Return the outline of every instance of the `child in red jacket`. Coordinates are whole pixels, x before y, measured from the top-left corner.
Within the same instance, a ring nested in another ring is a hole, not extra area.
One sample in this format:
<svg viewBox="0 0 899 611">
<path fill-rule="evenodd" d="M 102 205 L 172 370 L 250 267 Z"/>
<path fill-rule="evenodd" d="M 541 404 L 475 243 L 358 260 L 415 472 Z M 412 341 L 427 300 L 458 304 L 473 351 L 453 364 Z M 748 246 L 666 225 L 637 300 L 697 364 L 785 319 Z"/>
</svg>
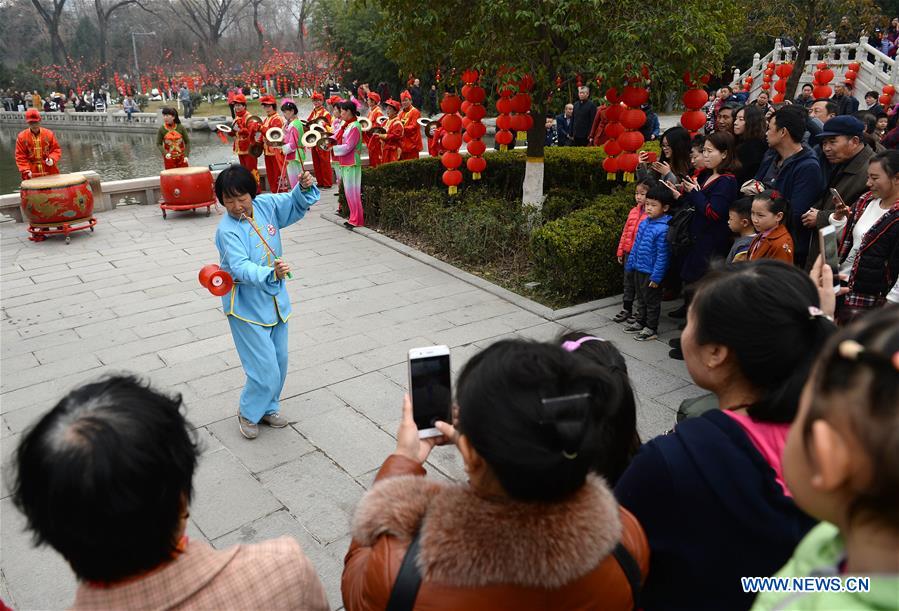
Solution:
<svg viewBox="0 0 899 611">
<path fill-rule="evenodd" d="M 617 261 L 624 267 L 631 252 L 639 225 L 646 218 L 645 205 L 645 197 L 654 180 L 645 178 L 637 182 L 635 189 L 635 205 L 630 211 L 622 231 L 617 250 Z M 612 320 L 616 322 L 631 323 L 636 321 L 632 314 L 636 291 L 633 281 L 633 275 L 624 271 L 623 278 L 623 308 Z"/>
</svg>

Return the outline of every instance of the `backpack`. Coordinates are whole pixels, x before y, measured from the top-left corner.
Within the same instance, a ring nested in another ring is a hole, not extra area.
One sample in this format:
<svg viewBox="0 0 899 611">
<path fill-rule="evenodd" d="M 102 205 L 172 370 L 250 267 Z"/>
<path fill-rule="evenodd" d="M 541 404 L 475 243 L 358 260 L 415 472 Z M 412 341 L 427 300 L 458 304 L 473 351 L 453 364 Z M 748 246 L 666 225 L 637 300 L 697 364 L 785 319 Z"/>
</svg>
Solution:
<svg viewBox="0 0 899 611">
<path fill-rule="evenodd" d="M 693 244 L 693 238 L 691 234 L 690 229 L 692 218 L 695 213 L 695 208 L 692 206 L 686 206 L 675 213 L 669 221 L 668 225 L 667 240 L 671 248 L 672 255 L 676 257 L 683 257 L 689 251 Z"/>
</svg>

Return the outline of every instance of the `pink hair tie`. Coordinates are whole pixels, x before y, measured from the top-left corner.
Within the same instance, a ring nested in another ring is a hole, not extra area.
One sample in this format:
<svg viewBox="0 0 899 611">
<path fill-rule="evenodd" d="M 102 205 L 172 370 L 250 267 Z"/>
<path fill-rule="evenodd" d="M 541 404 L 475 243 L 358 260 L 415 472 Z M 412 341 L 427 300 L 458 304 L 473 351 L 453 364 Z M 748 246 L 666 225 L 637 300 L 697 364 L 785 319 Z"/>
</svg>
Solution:
<svg viewBox="0 0 899 611">
<path fill-rule="evenodd" d="M 561 346 L 563 349 L 569 352 L 573 352 L 580 348 L 583 343 L 589 341 L 593 341 L 606 342 L 603 338 L 592 336 L 585 336 L 577 340 L 569 340 L 564 342 Z"/>
</svg>

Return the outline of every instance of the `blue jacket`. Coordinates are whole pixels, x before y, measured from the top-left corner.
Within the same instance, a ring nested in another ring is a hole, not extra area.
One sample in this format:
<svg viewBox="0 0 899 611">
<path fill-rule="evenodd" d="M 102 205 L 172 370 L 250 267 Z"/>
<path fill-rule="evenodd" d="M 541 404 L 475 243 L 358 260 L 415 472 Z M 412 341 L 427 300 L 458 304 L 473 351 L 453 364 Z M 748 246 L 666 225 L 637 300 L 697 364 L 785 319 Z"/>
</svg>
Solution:
<svg viewBox="0 0 899 611">
<path fill-rule="evenodd" d="M 559 146 L 567 146 L 572 144 L 572 135 L 571 131 L 572 127 L 572 118 L 566 118 L 564 112 L 555 117 L 557 136 L 557 142 Z"/>
<path fill-rule="evenodd" d="M 303 217 L 310 206 L 319 201 L 320 193 L 316 185 L 304 192 L 299 184 L 289 193 L 258 195 L 253 202 L 253 220 L 238 220 L 227 214 L 221 219 L 215 235 L 215 243 L 220 255 L 220 266 L 231 274 L 235 282 L 233 289 L 222 297 L 224 313 L 249 323 L 265 326 L 275 326 L 279 321 L 286 322 L 291 314 L 291 306 L 284 280 L 278 280 L 274 272 L 272 258 L 250 223 L 254 223 L 277 256 L 281 257 L 283 249 L 279 230 L 296 222 Z"/>
<path fill-rule="evenodd" d="M 768 188 L 776 188 L 789 202 L 789 221 L 788 225 L 794 244 L 794 264 L 800 268 L 804 266 L 809 249 L 810 241 L 816 233 L 802 225 L 801 216 L 820 200 L 827 186 L 826 179 L 819 160 L 811 148 L 804 144 L 802 150 L 784 161 L 781 167 L 775 170 L 772 166 L 779 158 L 777 151 L 771 148 L 763 158 L 755 179 L 765 183 Z M 775 177 L 772 181 L 769 173 Z"/>
<path fill-rule="evenodd" d="M 742 592 L 740 576 L 772 576 L 791 556 L 795 547 L 816 521 L 799 509 L 777 482 L 775 472 L 753 444 L 741 426 L 728 415 L 717 409 L 679 423 L 671 433 L 657 437 L 643 446 L 617 483 L 615 493 L 621 505 L 633 513 L 643 527 L 650 545 L 650 567 L 641 598 L 642 609 L 737 610 L 750 608 L 754 595 Z"/>
<path fill-rule="evenodd" d="M 711 259 L 717 257 L 724 257 L 729 251 L 731 244 L 731 233 L 727 225 L 729 206 L 737 198 L 739 189 L 734 176 L 730 174 L 719 175 L 716 179 L 710 182 L 710 174 L 701 174 L 699 181 L 704 186 L 700 189 L 688 192 L 681 199 L 685 201 L 685 205 L 693 206 L 696 210 L 691 219 L 690 232 L 694 242 L 684 259 L 681 270 L 681 278 L 687 283 L 696 281 L 706 273 Z"/>
<path fill-rule="evenodd" d="M 665 214 L 657 219 L 646 218 L 639 225 L 632 249 L 626 264 L 625 271 L 636 270 L 650 275 L 650 280 L 658 284 L 661 283 L 668 269 L 670 257 L 670 247 L 667 241 L 668 223 L 671 218 L 669 214 Z"/>
</svg>

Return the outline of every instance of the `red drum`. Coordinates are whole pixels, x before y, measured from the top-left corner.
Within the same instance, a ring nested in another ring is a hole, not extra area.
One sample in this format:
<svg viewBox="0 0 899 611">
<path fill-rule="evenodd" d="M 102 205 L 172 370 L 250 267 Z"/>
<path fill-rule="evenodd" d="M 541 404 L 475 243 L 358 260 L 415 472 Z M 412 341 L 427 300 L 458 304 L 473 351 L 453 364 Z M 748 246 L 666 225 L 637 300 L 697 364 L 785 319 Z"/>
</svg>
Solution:
<svg viewBox="0 0 899 611">
<path fill-rule="evenodd" d="M 166 210 L 188 210 L 205 207 L 209 216 L 211 206 L 215 205 L 214 183 L 211 171 L 206 167 L 185 167 L 163 170 L 160 174 L 160 190 L 161 194 L 160 207 L 163 212 L 163 218 L 166 218 Z"/>
<path fill-rule="evenodd" d="M 79 174 L 60 174 L 25 180 L 21 184 L 21 208 L 23 215 L 33 225 L 43 224 L 48 225 L 70 223 L 78 220 L 91 218 L 93 209 L 93 198 L 92 191 L 86 178 Z"/>
</svg>

